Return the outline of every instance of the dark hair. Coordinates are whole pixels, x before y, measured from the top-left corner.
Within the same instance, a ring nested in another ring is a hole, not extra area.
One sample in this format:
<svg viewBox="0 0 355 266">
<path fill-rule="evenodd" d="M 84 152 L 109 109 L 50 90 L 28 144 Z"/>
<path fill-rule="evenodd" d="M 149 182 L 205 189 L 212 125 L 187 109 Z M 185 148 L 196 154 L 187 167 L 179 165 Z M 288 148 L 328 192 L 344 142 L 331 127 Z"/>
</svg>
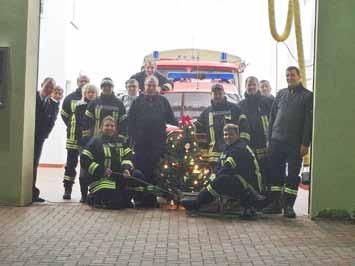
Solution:
<svg viewBox="0 0 355 266">
<path fill-rule="evenodd" d="M 223 131 L 228 131 L 233 130 L 238 136 L 239 134 L 239 126 L 234 124 L 226 124 L 223 129 Z"/>
<path fill-rule="evenodd" d="M 287 72 L 294 70 L 297 72 L 298 76 L 302 75 L 301 74 L 299 68 L 295 66 L 290 66 L 286 69 L 286 73 Z"/>
<path fill-rule="evenodd" d="M 211 88 L 211 91 L 217 91 L 215 90 L 224 91 L 224 88 L 222 84 L 216 83 L 218 84 L 214 84 Z"/>
<path fill-rule="evenodd" d="M 137 80 L 132 78 L 132 79 L 127 80 L 125 84 L 126 87 L 130 85 L 134 84 L 138 86 L 139 86 L 139 84 Z"/>
<path fill-rule="evenodd" d="M 257 81 L 255 82 L 259 84 L 259 82 L 257 78 L 258 77 L 253 76 L 249 76 L 249 78 L 248 76 L 245 82 L 245 86 L 249 81 L 250 80 L 252 80 Z"/>
<path fill-rule="evenodd" d="M 41 84 L 42 85 L 50 81 L 55 82 L 54 78 L 50 77 L 46 77 Z"/>
</svg>

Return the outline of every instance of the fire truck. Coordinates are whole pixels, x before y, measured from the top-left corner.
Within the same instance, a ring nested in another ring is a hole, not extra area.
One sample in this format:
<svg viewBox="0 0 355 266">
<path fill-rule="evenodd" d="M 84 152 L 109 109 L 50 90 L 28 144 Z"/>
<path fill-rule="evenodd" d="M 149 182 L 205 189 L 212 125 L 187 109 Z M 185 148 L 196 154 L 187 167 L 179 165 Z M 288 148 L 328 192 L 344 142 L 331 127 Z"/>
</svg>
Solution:
<svg viewBox="0 0 355 266">
<path fill-rule="evenodd" d="M 212 85 L 218 83 L 223 84 L 228 101 L 238 103 L 241 98 L 241 92 L 242 74 L 245 68 L 245 64 L 240 57 L 223 52 L 209 50 L 195 49 L 175 49 L 177 50 L 155 51 L 151 54 L 146 56 L 154 59 L 157 66 L 157 70 L 173 82 L 173 89 L 163 93 L 170 103 L 177 118 L 184 116 L 189 116 L 193 119 L 197 118 L 203 110 L 209 106 L 211 102 L 211 89 Z"/>
</svg>

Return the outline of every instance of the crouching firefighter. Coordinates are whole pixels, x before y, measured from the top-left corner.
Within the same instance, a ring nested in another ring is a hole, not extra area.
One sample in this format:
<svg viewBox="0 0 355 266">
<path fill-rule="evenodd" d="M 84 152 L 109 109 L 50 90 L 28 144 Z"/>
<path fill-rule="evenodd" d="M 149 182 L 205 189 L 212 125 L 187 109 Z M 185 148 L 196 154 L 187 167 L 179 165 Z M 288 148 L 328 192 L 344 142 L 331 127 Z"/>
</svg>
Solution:
<svg viewBox="0 0 355 266">
<path fill-rule="evenodd" d="M 240 200 L 241 205 L 244 209 L 242 217 L 249 218 L 256 216 L 255 207 L 257 202 L 265 199 L 260 193 L 262 189 L 262 182 L 260 173 L 258 163 L 254 154 L 248 145 L 240 139 L 238 126 L 234 124 L 227 124 L 224 128 L 224 139 L 227 146 L 223 152 L 218 162 L 215 174 L 212 174 L 209 180 L 205 183 L 205 187 L 200 191 L 196 199 L 184 199 L 180 202 L 187 210 L 198 210 L 202 205 L 210 203 L 217 199 L 224 197 Z"/>
<path fill-rule="evenodd" d="M 132 152 L 126 143 L 125 138 L 116 134 L 117 130 L 116 121 L 113 117 L 108 116 L 103 119 L 101 129 L 101 134 L 91 139 L 81 154 L 81 164 L 88 174 L 87 176 L 89 185 L 89 194 L 87 198 L 87 203 L 95 207 L 115 209 L 127 208 L 132 207 L 129 194 L 126 189 L 128 177 L 135 174 L 133 171 L 133 165 L 130 159 Z M 135 169 L 138 174 L 140 173 Z"/>
</svg>

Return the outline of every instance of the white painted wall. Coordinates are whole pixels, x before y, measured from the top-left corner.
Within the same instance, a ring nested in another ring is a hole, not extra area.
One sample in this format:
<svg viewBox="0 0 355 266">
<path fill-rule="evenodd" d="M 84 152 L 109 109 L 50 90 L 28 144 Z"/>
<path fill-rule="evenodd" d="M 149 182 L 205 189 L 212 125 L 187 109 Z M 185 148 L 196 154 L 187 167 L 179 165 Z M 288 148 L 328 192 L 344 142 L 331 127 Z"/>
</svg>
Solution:
<svg viewBox="0 0 355 266">
<path fill-rule="evenodd" d="M 58 84 L 65 89 L 66 80 L 68 79 L 68 73 L 67 69 L 68 63 L 68 51 L 67 49 L 69 16 L 71 7 L 71 0 L 57 1 L 59 0 L 44 0 L 41 18 L 40 43 L 39 70 L 38 82 L 39 86 L 44 78 L 49 76 L 54 78 Z M 44 163 L 63 164 L 66 158 L 65 143 L 65 126 L 59 114 L 54 128 L 44 145 L 40 163 Z M 71 91 L 67 91 L 64 93 L 68 93 Z"/>
</svg>

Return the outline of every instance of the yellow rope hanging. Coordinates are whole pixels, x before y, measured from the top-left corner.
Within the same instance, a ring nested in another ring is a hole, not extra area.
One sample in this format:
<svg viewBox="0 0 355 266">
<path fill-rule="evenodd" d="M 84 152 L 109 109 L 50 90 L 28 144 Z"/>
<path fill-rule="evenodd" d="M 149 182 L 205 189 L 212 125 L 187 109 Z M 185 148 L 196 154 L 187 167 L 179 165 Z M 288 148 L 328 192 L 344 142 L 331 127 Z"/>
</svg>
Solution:
<svg viewBox="0 0 355 266">
<path fill-rule="evenodd" d="M 269 23 L 271 34 L 277 42 L 282 42 L 286 40 L 289 36 L 291 31 L 292 24 L 292 20 L 294 20 L 295 26 L 295 30 L 297 49 L 298 62 L 301 74 L 303 86 L 306 86 L 306 76 L 304 54 L 303 48 L 302 31 L 300 15 L 299 0 L 289 0 L 287 17 L 286 24 L 284 31 L 281 35 L 278 34 L 276 29 L 275 14 L 275 5 L 274 0 L 268 0 L 268 5 Z"/>
</svg>

